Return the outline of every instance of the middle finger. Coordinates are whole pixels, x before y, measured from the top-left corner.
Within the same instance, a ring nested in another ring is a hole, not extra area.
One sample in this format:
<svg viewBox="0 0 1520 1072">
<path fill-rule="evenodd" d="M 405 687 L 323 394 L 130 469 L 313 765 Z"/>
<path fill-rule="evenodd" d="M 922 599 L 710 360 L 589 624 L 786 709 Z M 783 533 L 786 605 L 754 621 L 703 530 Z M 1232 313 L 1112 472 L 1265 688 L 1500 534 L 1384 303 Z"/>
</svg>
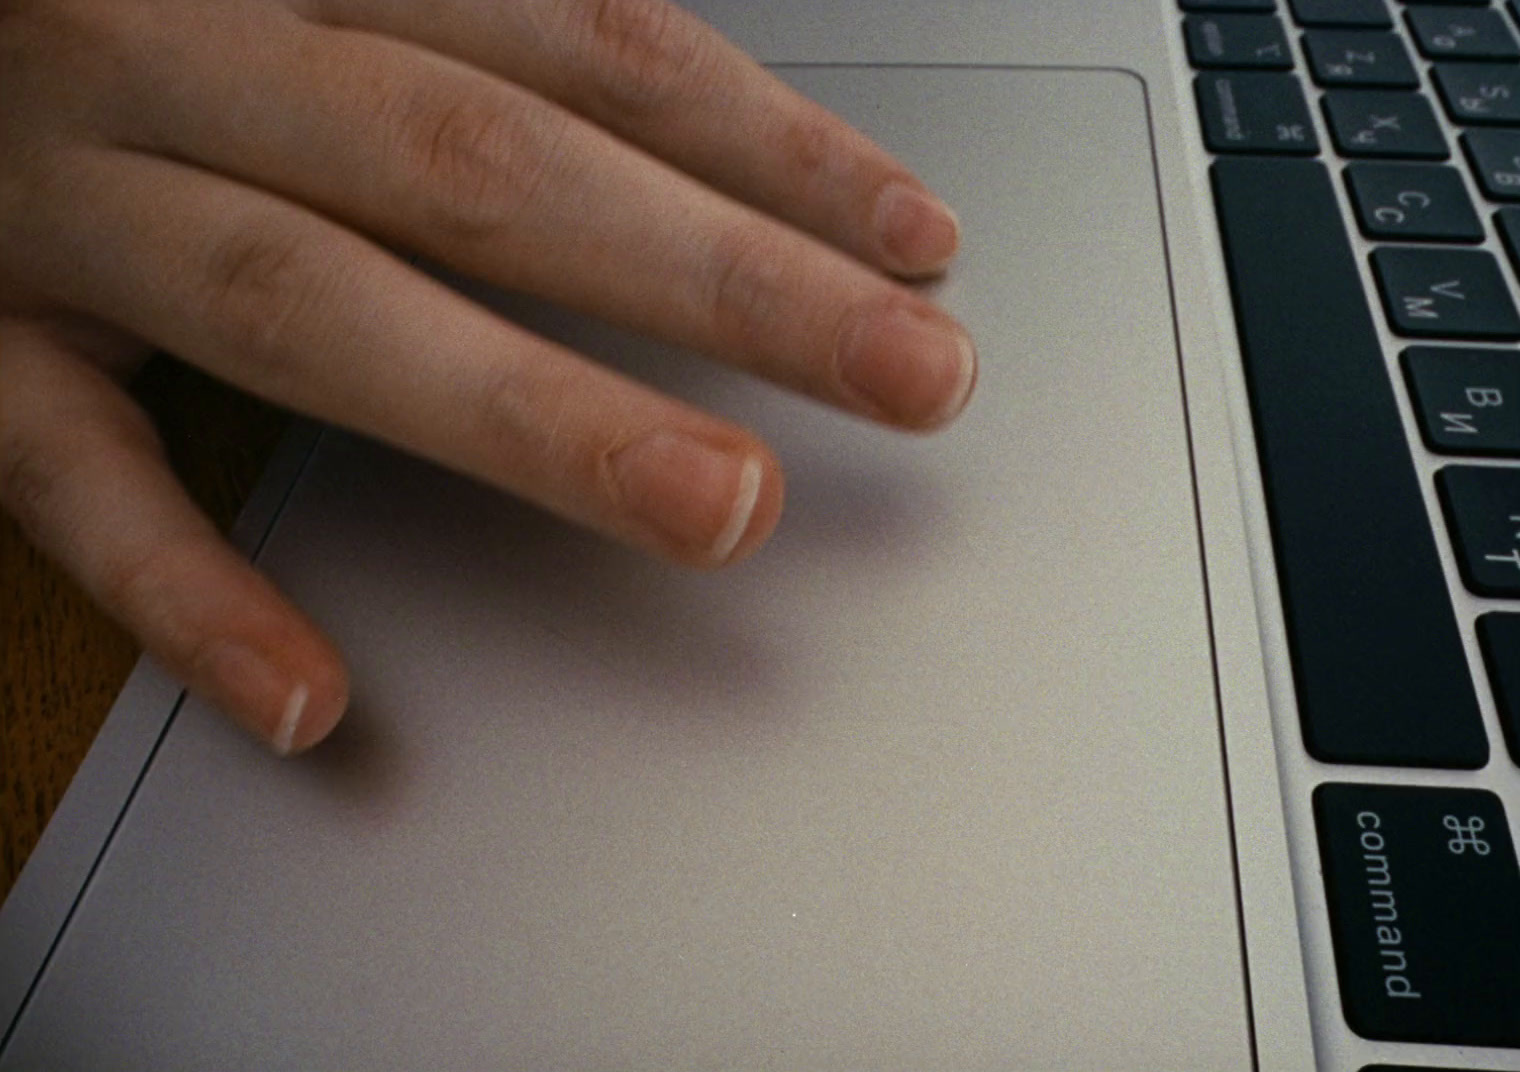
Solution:
<svg viewBox="0 0 1520 1072">
<path fill-rule="evenodd" d="M 936 427 L 959 411 L 970 391 L 976 363 L 968 337 L 950 318 L 916 295 L 826 246 L 700 184 L 520 87 L 428 51 L 382 36 L 270 17 L 257 63 L 225 65 L 203 29 L 171 74 L 142 87 L 151 107 L 132 112 L 134 142 L 269 188 L 496 285 L 531 293 L 678 344 L 699 349 L 836 405 L 910 428 Z"/>
<path fill-rule="evenodd" d="M 77 202 L 37 196 L 25 206 L 38 284 L 64 306 L 86 310 L 267 399 L 376 436 L 523 496 L 573 521 L 693 565 L 722 565 L 751 552 L 769 533 L 780 509 L 781 481 L 775 460 L 754 436 L 502 321 L 359 237 L 304 208 L 193 168 L 121 150 L 84 149 L 55 160 L 55 182 L 95 209 L 87 221 L 70 209 Z"/>
</svg>

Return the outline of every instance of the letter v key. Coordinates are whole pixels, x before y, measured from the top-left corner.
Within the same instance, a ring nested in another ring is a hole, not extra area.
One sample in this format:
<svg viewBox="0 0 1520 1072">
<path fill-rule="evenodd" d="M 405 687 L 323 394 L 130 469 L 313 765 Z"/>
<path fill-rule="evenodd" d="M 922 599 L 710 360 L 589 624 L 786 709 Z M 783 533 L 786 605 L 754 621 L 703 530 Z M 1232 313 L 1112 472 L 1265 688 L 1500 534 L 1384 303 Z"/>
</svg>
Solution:
<svg viewBox="0 0 1520 1072">
<path fill-rule="evenodd" d="M 1471 250 L 1388 247 L 1375 250 L 1371 258 L 1380 293 L 1390 324 L 1400 336 L 1508 341 L 1520 340 L 1520 317 L 1494 255 L 1486 251 Z M 1430 316 L 1432 304 L 1438 307 L 1436 316 Z"/>
</svg>

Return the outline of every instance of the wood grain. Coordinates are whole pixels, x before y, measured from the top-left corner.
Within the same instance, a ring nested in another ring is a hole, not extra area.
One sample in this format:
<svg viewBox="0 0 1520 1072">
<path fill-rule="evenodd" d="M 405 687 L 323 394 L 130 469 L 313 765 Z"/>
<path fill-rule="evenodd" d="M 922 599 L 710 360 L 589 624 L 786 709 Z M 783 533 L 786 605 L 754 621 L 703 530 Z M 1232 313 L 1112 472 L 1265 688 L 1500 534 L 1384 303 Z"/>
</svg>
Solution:
<svg viewBox="0 0 1520 1072">
<path fill-rule="evenodd" d="M 67 575 L 30 545 L 11 519 L 0 516 L 0 767 L 0 900 L 9 892 L 137 659 L 138 648 L 122 628 L 97 610 Z M 174 468 L 202 508 L 226 531 L 247 497 L 288 421 L 280 412 L 166 357 L 152 359 L 133 380 L 132 391 L 157 422 Z"/>
</svg>

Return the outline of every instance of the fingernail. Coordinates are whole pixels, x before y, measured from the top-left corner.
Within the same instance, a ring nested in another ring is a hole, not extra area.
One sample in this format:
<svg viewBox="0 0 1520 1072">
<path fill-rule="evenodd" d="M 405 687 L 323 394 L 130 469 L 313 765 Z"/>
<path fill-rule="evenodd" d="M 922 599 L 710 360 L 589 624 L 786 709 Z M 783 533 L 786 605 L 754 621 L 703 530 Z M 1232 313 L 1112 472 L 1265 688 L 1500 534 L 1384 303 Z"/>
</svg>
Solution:
<svg viewBox="0 0 1520 1072">
<path fill-rule="evenodd" d="M 297 684 L 291 692 L 287 700 L 286 705 L 271 741 L 272 748 L 281 756 L 288 756 L 292 749 L 293 743 L 309 698 L 309 689 L 303 684 Z"/>
<path fill-rule="evenodd" d="M 757 457 L 724 451 L 689 436 L 669 431 L 658 431 L 643 436 L 617 451 L 610 459 L 610 470 L 618 499 L 631 516 L 681 551 L 694 552 L 714 564 L 724 563 L 733 555 L 749 526 L 759 498 L 763 474 L 762 464 Z"/>
<path fill-rule="evenodd" d="M 840 377 L 846 389 L 875 414 L 909 427 L 932 428 L 951 420 L 965 406 L 975 378 L 976 363 L 975 350 L 968 336 L 953 323 L 897 307 L 867 312 L 841 335 L 837 360 Z"/>
<path fill-rule="evenodd" d="M 899 182 L 887 186 L 878 197 L 876 208 L 876 224 L 881 243 L 889 263 L 895 270 L 912 275 L 938 272 L 947 266 L 958 248 L 960 230 L 956 214 L 935 196 L 910 184 Z"/>
<path fill-rule="evenodd" d="M 294 682 L 267 660 L 243 644 L 227 641 L 211 645 L 199 660 L 197 676 L 206 682 L 207 691 L 238 720 L 266 741 L 277 754 L 285 756 L 291 752 L 311 695 L 305 683 Z"/>
</svg>

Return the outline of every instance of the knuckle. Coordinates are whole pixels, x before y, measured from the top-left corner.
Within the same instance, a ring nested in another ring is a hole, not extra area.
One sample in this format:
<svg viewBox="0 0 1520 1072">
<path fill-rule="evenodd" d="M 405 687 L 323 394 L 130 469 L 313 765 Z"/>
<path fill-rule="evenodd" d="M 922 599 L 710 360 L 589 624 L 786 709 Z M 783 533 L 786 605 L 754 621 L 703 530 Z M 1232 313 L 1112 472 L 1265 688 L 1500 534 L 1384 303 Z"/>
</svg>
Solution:
<svg viewBox="0 0 1520 1072">
<path fill-rule="evenodd" d="M 316 254 L 303 239 L 288 228 L 259 219 L 242 224 L 214 245 L 209 255 L 204 283 L 208 322 L 216 327 L 226 344 L 248 358 L 266 366 L 264 371 L 281 380 L 295 360 L 291 327 L 303 319 L 305 311 L 321 307 L 332 293 L 330 270 L 321 265 Z"/>
<path fill-rule="evenodd" d="M 134 71 L 142 70 L 141 55 L 151 42 L 152 21 L 133 18 L 126 5 L 77 0 L 12 0 L 0 4 L 0 91 L 0 97 L 13 105 L 8 111 L 26 111 L 56 125 L 61 118 L 77 120 L 83 115 L 100 115 L 128 89 Z"/>
<path fill-rule="evenodd" d="M 565 433 L 564 417 L 567 399 L 559 385 L 536 380 L 528 383 L 511 362 L 487 377 L 480 390 L 472 393 L 473 425 L 486 451 L 493 477 L 508 483 L 525 481 L 543 487 L 547 474 L 561 471 L 574 447 Z"/>
<path fill-rule="evenodd" d="M 478 98 L 454 98 L 439 102 L 411 97 L 398 102 L 390 110 L 402 161 L 412 177 L 409 196 L 420 205 L 430 231 L 456 241 L 475 242 L 493 238 L 510 229 L 525 208 L 533 202 L 556 154 L 556 145 L 564 130 L 564 119 L 547 108 L 531 109 L 508 102 Z"/>
<path fill-rule="evenodd" d="M 786 254 L 775 238 L 756 228 L 736 228 L 719 237 L 713 247 L 709 289 L 706 302 L 714 335 L 723 344 L 741 353 L 753 353 L 772 334 L 785 315 L 789 292 Z"/>
<path fill-rule="evenodd" d="M 46 451 L 35 441 L 9 437 L 0 443 L 0 500 L 25 533 L 36 542 L 42 543 L 50 511 L 48 507 L 59 478 L 56 464 L 50 463 Z"/>
<path fill-rule="evenodd" d="M 808 109 L 804 114 L 792 120 L 784 127 L 780 141 L 782 156 L 788 173 L 803 195 L 813 194 L 821 184 L 835 185 L 839 179 L 837 162 L 850 159 L 833 125 L 825 118 Z"/>
<path fill-rule="evenodd" d="M 157 543 L 134 554 L 113 556 L 101 565 L 98 581 L 98 598 L 103 605 L 123 619 L 142 625 L 145 619 L 161 619 L 174 604 L 172 593 L 175 581 L 186 560 L 185 548 L 173 541 Z"/>
<path fill-rule="evenodd" d="M 530 400 L 530 395 L 518 378 L 509 371 L 503 370 L 490 377 L 481 390 L 473 393 L 473 423 L 488 444 L 492 454 L 501 458 L 503 466 L 510 469 L 520 464 L 535 420 L 535 407 Z"/>
<path fill-rule="evenodd" d="M 716 51 L 702 26 L 666 0 L 597 0 L 585 9 L 593 68 L 604 73 L 597 87 L 603 109 L 615 115 L 641 119 L 683 108 L 700 99 L 715 70 Z"/>
<path fill-rule="evenodd" d="M 0 504 L 34 543 L 68 560 L 68 549 L 81 547 L 82 533 L 88 526 L 83 511 L 90 501 L 87 458 L 115 453 L 122 448 L 158 464 L 164 461 L 163 440 L 148 415 L 121 393 L 112 392 L 96 415 L 102 423 L 60 431 L 55 429 L 0 436 Z"/>
<path fill-rule="evenodd" d="M 532 499 L 550 510 L 576 514 L 598 479 L 598 461 L 608 437 L 615 435 L 619 425 L 616 409 L 567 369 L 558 375 L 541 369 L 527 376 L 510 361 L 486 377 L 469 395 L 469 423 L 486 478 Z"/>
</svg>

